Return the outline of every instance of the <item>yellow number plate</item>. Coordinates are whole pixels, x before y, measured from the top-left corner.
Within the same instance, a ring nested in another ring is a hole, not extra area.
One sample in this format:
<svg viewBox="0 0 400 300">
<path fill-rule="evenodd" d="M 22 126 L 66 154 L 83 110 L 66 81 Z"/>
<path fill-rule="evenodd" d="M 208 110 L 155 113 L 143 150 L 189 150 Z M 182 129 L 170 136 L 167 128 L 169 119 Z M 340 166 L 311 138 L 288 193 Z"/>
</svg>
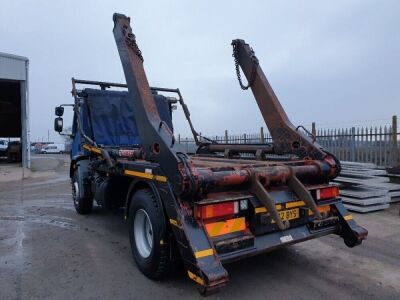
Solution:
<svg viewBox="0 0 400 300">
<path fill-rule="evenodd" d="M 299 208 L 295 208 L 295 209 L 286 210 L 282 211 L 279 211 L 279 215 L 282 220 L 291 220 L 296 219 L 300 217 Z"/>
</svg>

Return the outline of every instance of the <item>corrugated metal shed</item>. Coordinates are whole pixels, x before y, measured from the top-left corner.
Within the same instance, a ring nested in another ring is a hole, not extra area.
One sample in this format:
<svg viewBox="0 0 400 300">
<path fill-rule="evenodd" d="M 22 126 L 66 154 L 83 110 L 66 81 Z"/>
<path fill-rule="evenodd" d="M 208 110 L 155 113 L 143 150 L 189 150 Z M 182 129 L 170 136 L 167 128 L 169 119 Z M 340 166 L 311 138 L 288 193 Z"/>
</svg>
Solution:
<svg viewBox="0 0 400 300">
<path fill-rule="evenodd" d="M 20 96 L 21 128 L 22 157 L 22 166 L 30 169 L 30 140 L 29 117 L 29 91 L 28 86 L 29 62 L 28 58 L 20 56 L 0 52 L 0 81 L 18 82 L 20 87 Z M 0 90 L 0 93 L 5 92 Z"/>
</svg>

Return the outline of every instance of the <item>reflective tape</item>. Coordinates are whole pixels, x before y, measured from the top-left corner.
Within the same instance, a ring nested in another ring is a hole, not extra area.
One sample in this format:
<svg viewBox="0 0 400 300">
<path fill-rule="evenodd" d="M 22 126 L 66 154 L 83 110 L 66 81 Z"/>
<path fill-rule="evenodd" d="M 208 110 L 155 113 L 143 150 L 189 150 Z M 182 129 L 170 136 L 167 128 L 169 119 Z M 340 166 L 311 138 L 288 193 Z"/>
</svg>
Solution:
<svg viewBox="0 0 400 300">
<path fill-rule="evenodd" d="M 285 204 L 286 208 L 290 208 L 304 206 L 305 204 L 305 202 L 303 201 L 297 201 L 295 202 L 289 202 Z"/>
<path fill-rule="evenodd" d="M 196 258 L 200 258 L 208 256 L 214 255 L 214 250 L 210 248 L 209 249 L 205 249 L 205 250 L 198 251 L 194 253 L 195 257 Z"/>
<path fill-rule="evenodd" d="M 353 216 L 351 215 L 346 215 L 345 217 L 344 215 L 344 220 L 348 221 L 353 219 Z"/>
<path fill-rule="evenodd" d="M 167 182 L 167 178 L 165 176 L 149 174 L 149 173 L 135 171 L 129 170 L 125 170 L 124 173 L 126 175 L 143 178 L 147 179 L 154 180 L 162 182 Z"/>
<path fill-rule="evenodd" d="M 169 219 L 170 224 L 175 226 L 179 228 L 183 228 L 178 224 L 178 221 L 173 219 Z"/>
<path fill-rule="evenodd" d="M 99 154 L 101 154 L 101 149 L 100 149 L 96 147 L 91 146 L 86 144 L 84 144 L 83 147 L 85 149 L 92 152 Z"/>
<path fill-rule="evenodd" d="M 193 280 L 197 283 L 201 285 L 204 285 L 204 280 L 190 271 L 188 271 L 188 274 L 189 278 Z"/>
<path fill-rule="evenodd" d="M 242 217 L 240 218 L 230 219 L 228 220 L 216 222 L 205 224 L 205 227 L 210 237 L 212 237 L 226 234 L 234 232 L 241 231 L 246 229 L 245 219 L 246 218 Z"/>
<path fill-rule="evenodd" d="M 256 214 L 263 213 L 267 212 L 267 211 L 266 207 L 257 207 L 256 206 L 255 211 Z M 275 206 L 277 210 L 278 210 L 282 209 L 282 205 L 280 204 L 276 204 Z"/>
</svg>

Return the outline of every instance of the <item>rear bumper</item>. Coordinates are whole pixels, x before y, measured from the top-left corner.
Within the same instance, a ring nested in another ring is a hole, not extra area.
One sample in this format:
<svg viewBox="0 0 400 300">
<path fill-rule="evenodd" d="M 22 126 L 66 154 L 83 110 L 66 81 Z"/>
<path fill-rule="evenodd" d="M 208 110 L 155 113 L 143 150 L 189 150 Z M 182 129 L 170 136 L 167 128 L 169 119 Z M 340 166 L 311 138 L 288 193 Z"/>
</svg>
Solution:
<svg viewBox="0 0 400 300">
<path fill-rule="evenodd" d="M 242 247 L 238 246 L 236 251 L 224 251 L 224 253 L 217 253 L 222 263 L 227 263 L 247 257 L 253 256 L 271 251 L 289 245 L 298 243 L 331 234 L 336 234 L 342 237 L 345 243 L 349 247 L 353 247 L 359 245 L 363 240 L 367 238 L 368 232 L 366 229 L 360 226 L 354 221 L 352 216 L 344 207 L 342 201 L 338 202 L 332 203 L 330 205 L 334 212 L 336 221 L 328 226 L 319 227 L 311 226 L 313 222 L 281 231 L 279 230 L 262 235 L 255 236 L 250 247 Z M 231 249 L 235 249 L 235 245 L 231 244 Z"/>
<path fill-rule="evenodd" d="M 248 228 L 242 231 L 236 231 L 219 236 L 215 235 L 214 237 L 207 236 L 207 241 L 204 236 L 207 232 L 204 227 L 196 226 L 190 226 L 190 223 L 186 223 L 185 232 L 192 242 L 194 241 L 201 245 L 194 249 L 194 252 L 182 255 L 184 259 L 194 257 L 195 261 L 186 259 L 185 263 L 189 276 L 203 287 L 207 289 L 213 289 L 223 285 L 228 281 L 228 273 L 222 265 L 238 260 L 257 255 L 290 245 L 313 239 L 332 234 L 340 236 L 348 247 L 353 247 L 361 244 L 362 240 L 366 239 L 368 234 L 367 230 L 356 223 L 352 216 L 345 208 L 340 200 L 336 199 L 334 201 L 328 200 L 323 203 L 319 201 L 320 206 L 330 206 L 330 214 L 323 213 L 321 217 L 300 214 L 300 219 L 291 223 L 289 228 L 284 230 L 279 230 L 276 225 L 270 227 L 268 218 L 265 223 L 254 223 L 257 221 L 250 219 Z M 263 230 L 254 230 L 262 225 L 266 226 L 273 231 Z M 190 247 L 185 249 L 193 251 Z"/>
<path fill-rule="evenodd" d="M 338 227 L 334 226 L 318 230 L 310 230 L 308 226 L 306 225 L 300 227 L 292 228 L 283 231 L 279 231 L 255 237 L 254 240 L 254 245 L 251 247 L 235 251 L 222 254 L 219 254 L 219 257 L 222 263 L 227 263 L 242 259 L 246 257 L 254 256 L 259 254 L 264 253 L 293 244 L 335 233 L 338 231 Z"/>
</svg>

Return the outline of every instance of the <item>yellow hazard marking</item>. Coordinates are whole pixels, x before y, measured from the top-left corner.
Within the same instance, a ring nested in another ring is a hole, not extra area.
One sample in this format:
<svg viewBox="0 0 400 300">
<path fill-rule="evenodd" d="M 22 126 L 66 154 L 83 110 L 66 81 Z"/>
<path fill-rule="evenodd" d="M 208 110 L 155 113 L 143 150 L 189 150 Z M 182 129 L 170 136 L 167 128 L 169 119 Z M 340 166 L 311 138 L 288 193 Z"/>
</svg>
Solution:
<svg viewBox="0 0 400 300">
<path fill-rule="evenodd" d="M 289 202 L 285 204 L 286 208 L 291 208 L 295 207 L 304 206 L 305 204 L 305 202 L 303 201 L 298 201 L 294 202 Z"/>
<path fill-rule="evenodd" d="M 267 211 L 266 207 L 257 207 L 256 206 L 255 211 L 256 214 L 263 213 L 267 212 Z M 278 210 L 282 209 L 282 205 L 280 204 L 276 204 L 275 206 Z"/>
<path fill-rule="evenodd" d="M 256 214 L 260 213 L 267 212 L 267 209 L 264 207 L 257 207 L 255 208 L 255 212 Z"/>
<path fill-rule="evenodd" d="M 246 228 L 245 219 L 246 218 L 242 217 L 240 218 L 230 219 L 228 220 L 216 222 L 205 224 L 205 226 L 206 230 L 210 237 L 213 237 L 230 233 L 245 230 Z"/>
<path fill-rule="evenodd" d="M 178 221 L 173 219 L 169 219 L 170 224 L 175 226 L 179 228 L 183 228 L 178 224 Z"/>
<path fill-rule="evenodd" d="M 162 182 L 167 182 L 167 177 L 159 175 L 155 175 L 155 180 Z"/>
<path fill-rule="evenodd" d="M 99 148 L 95 147 L 85 144 L 84 143 L 83 148 L 95 153 L 100 154 L 101 154 L 101 150 Z"/>
<path fill-rule="evenodd" d="M 162 182 L 167 182 L 167 178 L 165 176 L 149 174 L 149 173 L 135 171 L 129 170 L 125 170 L 124 173 L 126 175 L 143 178 L 147 179 L 154 180 Z"/>
<path fill-rule="evenodd" d="M 225 227 L 225 222 L 218 222 L 214 223 L 208 224 L 207 223 L 206 228 L 208 232 L 211 237 L 215 236 L 220 235 L 223 230 L 224 225 Z"/>
<path fill-rule="evenodd" d="M 353 219 L 353 217 L 351 214 L 349 215 L 344 216 L 344 220 L 348 221 Z"/>
<path fill-rule="evenodd" d="M 207 249 L 199 251 L 198 251 L 194 253 L 196 259 L 197 258 L 201 258 L 209 256 L 214 255 L 214 250 L 210 248 L 211 249 Z"/>
<path fill-rule="evenodd" d="M 201 285 L 204 285 L 204 283 L 203 279 L 196 275 L 190 271 L 188 271 L 188 275 L 190 279 L 194 280 L 195 282 Z"/>
</svg>

